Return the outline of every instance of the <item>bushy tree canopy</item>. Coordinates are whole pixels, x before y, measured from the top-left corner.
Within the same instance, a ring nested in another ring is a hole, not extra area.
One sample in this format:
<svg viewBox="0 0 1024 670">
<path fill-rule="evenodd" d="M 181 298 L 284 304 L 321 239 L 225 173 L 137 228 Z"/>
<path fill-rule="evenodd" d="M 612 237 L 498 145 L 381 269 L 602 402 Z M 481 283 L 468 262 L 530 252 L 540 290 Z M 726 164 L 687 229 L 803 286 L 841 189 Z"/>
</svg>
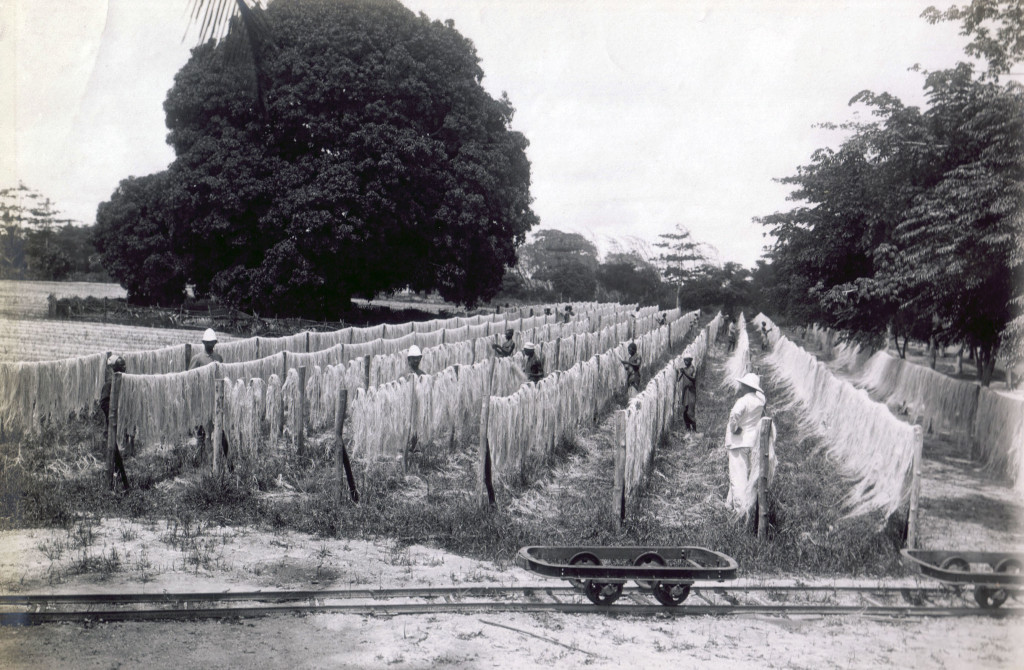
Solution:
<svg viewBox="0 0 1024 670">
<path fill-rule="evenodd" d="M 234 28 L 222 42 L 201 45 L 178 75 L 165 103 L 169 141 L 178 156 L 169 169 L 166 191 L 171 248 L 199 294 L 213 292 L 240 308 L 272 313 L 329 316 L 344 308 L 352 295 L 370 295 L 399 289 L 438 290 L 444 298 L 469 305 L 494 294 L 536 218 L 530 208 L 530 171 L 523 134 L 509 130 L 513 109 L 506 97 L 496 101 L 480 86 L 483 75 L 473 45 L 452 27 L 412 13 L 393 0 L 274 0 L 262 14 L 267 30 L 263 38 L 241 48 L 242 36 Z M 252 60 L 224 57 L 252 48 Z"/>
</svg>

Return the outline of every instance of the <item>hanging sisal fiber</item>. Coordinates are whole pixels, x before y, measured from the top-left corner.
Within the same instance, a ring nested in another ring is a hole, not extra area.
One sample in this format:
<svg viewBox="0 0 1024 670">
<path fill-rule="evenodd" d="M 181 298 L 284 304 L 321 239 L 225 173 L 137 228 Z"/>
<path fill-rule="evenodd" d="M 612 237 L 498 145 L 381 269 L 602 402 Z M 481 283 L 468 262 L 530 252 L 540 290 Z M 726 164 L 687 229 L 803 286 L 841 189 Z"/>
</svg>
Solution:
<svg viewBox="0 0 1024 670">
<path fill-rule="evenodd" d="M 331 365 L 336 365 L 341 363 L 344 355 L 343 350 L 345 345 L 339 344 L 329 348 L 309 353 L 289 353 L 287 356 L 287 363 L 289 368 L 296 368 L 304 366 L 308 368 L 315 366 L 325 367 Z"/>
<path fill-rule="evenodd" d="M 382 337 L 388 339 L 392 339 L 408 335 L 414 332 L 414 322 L 408 322 L 401 324 L 384 324 L 384 329 Z"/>
<path fill-rule="evenodd" d="M 297 445 L 298 434 L 304 425 L 305 417 L 299 417 L 298 412 L 300 407 L 299 398 L 299 380 L 298 371 L 292 367 L 288 372 L 281 389 L 281 396 L 284 416 L 282 431 L 291 441 L 293 445 Z"/>
<path fill-rule="evenodd" d="M 90 412 L 102 389 L 106 367 L 106 354 L 95 355 L 58 360 L 18 363 L 0 363 L 0 426 L 4 438 L 36 433 L 44 423 L 60 424 L 83 412 Z"/>
<path fill-rule="evenodd" d="M 378 355 L 384 353 L 377 350 L 376 341 L 372 342 L 367 342 L 344 345 L 342 356 L 342 360 L 346 362 L 360 359 L 366 356 Z"/>
<path fill-rule="evenodd" d="M 390 354 L 373 356 L 371 360 L 370 375 L 370 386 L 372 387 L 381 385 L 396 381 L 402 377 L 406 372 L 408 368 L 407 358 L 404 352 Z"/>
<path fill-rule="evenodd" d="M 327 332 L 309 332 L 310 351 L 318 351 L 332 347 L 339 344 L 350 344 L 352 328 L 348 327 L 340 330 Z"/>
<path fill-rule="evenodd" d="M 404 379 L 367 390 L 359 390 L 351 406 L 353 457 L 369 460 L 387 459 L 402 454 L 411 434 L 409 383 Z"/>
<path fill-rule="evenodd" d="M 982 388 L 979 393 L 977 408 L 972 436 L 974 455 L 989 470 L 1007 478 L 1014 483 L 1015 489 L 1019 491 L 1024 490 L 1024 453 L 1024 398 Z"/>
<path fill-rule="evenodd" d="M 758 313 L 753 322 L 756 330 L 760 333 L 763 323 L 766 327 L 768 332 L 768 337 L 769 347 L 773 349 L 781 334 L 780 330 L 772 320 L 763 313 Z"/>
<path fill-rule="evenodd" d="M 215 348 L 215 352 L 222 357 L 224 363 L 232 363 L 255 360 L 261 356 L 266 356 L 270 354 L 259 351 L 258 346 L 259 339 L 254 337 L 222 343 L 218 343 Z M 202 344 L 198 350 L 193 347 L 193 355 L 202 350 Z M 180 368 L 174 371 L 179 371 L 184 368 Z"/>
<path fill-rule="evenodd" d="M 264 397 L 264 420 L 267 426 L 267 432 L 271 439 L 276 440 L 282 433 L 283 428 L 284 406 L 281 378 L 275 374 L 267 380 Z"/>
<path fill-rule="evenodd" d="M 259 356 L 264 357 L 283 352 L 293 352 L 295 353 L 306 352 L 307 334 L 304 332 L 293 335 L 275 338 L 266 338 L 262 337 L 258 338 L 259 342 Z"/>
<path fill-rule="evenodd" d="M 414 343 L 422 349 L 441 346 L 447 342 L 447 331 L 443 330 L 437 330 L 426 333 L 416 333 L 414 336 Z"/>
<path fill-rule="evenodd" d="M 892 395 L 900 376 L 902 367 L 905 365 L 905 361 L 894 357 L 883 351 L 879 351 L 870 358 L 864 365 L 860 373 L 853 381 L 856 386 L 867 390 L 875 398 L 884 399 Z"/>
<path fill-rule="evenodd" d="M 219 364 L 211 364 L 185 372 L 172 373 L 161 375 L 139 375 L 123 374 L 118 408 L 117 436 L 119 443 L 130 435 L 135 435 L 136 445 L 169 445 L 186 440 L 191 432 L 198 426 L 212 426 L 214 406 L 214 384 L 219 374 Z"/>
<path fill-rule="evenodd" d="M 908 498 L 914 447 L 914 428 L 894 417 L 885 406 L 870 399 L 866 392 L 836 378 L 824 364 L 782 336 L 766 361 L 793 396 L 792 404 L 799 403 L 804 410 L 803 425 L 821 436 L 829 453 L 835 460 L 841 472 L 854 483 L 846 501 L 851 516 L 877 509 L 891 516 Z"/>
<path fill-rule="evenodd" d="M 258 378 L 266 380 L 273 374 L 283 375 L 286 356 L 282 352 L 259 359 L 245 362 L 219 364 L 219 376 L 233 380 L 247 380 L 253 378 Z M 293 354 L 288 354 L 289 359 Z"/>
<path fill-rule="evenodd" d="M 937 433 L 970 435 L 974 422 L 980 386 L 976 383 L 955 379 L 924 366 L 904 361 L 900 367 L 897 379 L 891 394 L 885 401 L 888 406 L 908 415 L 910 423 L 921 423 L 925 430 Z"/>
<path fill-rule="evenodd" d="M 737 379 L 751 371 L 750 362 L 749 341 L 744 316 L 741 312 L 737 320 L 738 335 L 736 347 L 724 364 L 725 374 L 722 386 L 734 391 L 738 386 Z"/>
<path fill-rule="evenodd" d="M 264 399 L 266 386 L 263 380 L 254 379 L 247 382 L 238 379 L 233 385 L 228 381 L 219 382 L 225 384 L 223 428 L 234 463 L 257 464 L 264 450 L 267 439 L 264 416 L 265 412 Z"/>
<path fill-rule="evenodd" d="M 185 353 L 186 346 L 182 344 L 155 350 L 132 352 L 127 352 L 120 354 L 126 363 L 126 372 L 133 374 L 163 374 L 182 371 L 186 370 Z"/>
<path fill-rule="evenodd" d="M 370 342 L 374 340 L 382 339 L 384 335 L 384 324 L 379 325 L 352 329 L 352 342 L 353 344 Z"/>
</svg>

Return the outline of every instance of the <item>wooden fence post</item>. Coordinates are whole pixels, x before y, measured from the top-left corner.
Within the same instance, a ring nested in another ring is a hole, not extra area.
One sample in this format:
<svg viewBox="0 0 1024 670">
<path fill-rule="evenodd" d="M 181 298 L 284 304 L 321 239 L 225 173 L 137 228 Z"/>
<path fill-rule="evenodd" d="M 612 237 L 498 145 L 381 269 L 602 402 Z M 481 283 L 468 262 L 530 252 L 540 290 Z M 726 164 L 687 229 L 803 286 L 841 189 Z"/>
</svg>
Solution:
<svg viewBox="0 0 1024 670">
<path fill-rule="evenodd" d="M 211 436 L 212 462 L 212 470 L 214 474 L 220 473 L 220 453 L 223 436 L 224 384 L 222 379 L 216 379 L 214 385 L 214 405 L 213 428 Z"/>
<path fill-rule="evenodd" d="M 554 340 L 554 347 L 553 362 L 552 370 L 561 370 L 560 361 L 561 337 L 559 337 Z"/>
<path fill-rule="evenodd" d="M 255 337 L 256 343 L 256 358 L 257 360 L 261 358 L 260 353 L 260 337 L 256 336 L 258 337 Z"/>
<path fill-rule="evenodd" d="M 921 469 L 923 446 L 923 430 L 921 426 L 914 425 L 914 451 L 912 465 L 912 477 L 910 487 L 910 503 L 907 527 L 907 548 L 916 549 L 919 529 L 919 501 L 921 481 Z"/>
<path fill-rule="evenodd" d="M 617 409 L 614 420 L 614 469 L 612 503 L 612 509 L 616 529 L 620 529 L 625 518 L 625 449 L 626 411 Z"/>
<path fill-rule="evenodd" d="M 118 406 L 122 380 L 122 373 L 116 371 L 113 375 L 108 416 L 108 425 L 106 457 L 106 480 L 110 490 L 114 488 L 113 480 L 115 467 L 115 452 L 117 448 L 116 440 L 118 419 Z"/>
<path fill-rule="evenodd" d="M 416 378 L 412 376 L 409 380 L 410 406 L 410 433 L 409 438 L 403 446 L 402 455 L 402 462 L 403 472 L 408 472 L 408 464 L 410 453 L 416 446 L 418 442 L 418 436 L 417 432 L 419 407 Z"/>
<path fill-rule="evenodd" d="M 479 435 L 477 485 L 479 504 L 495 504 L 495 498 L 492 477 L 491 461 L 487 436 L 487 432 L 489 416 L 489 403 L 492 387 L 492 381 L 495 359 L 492 358 L 488 369 L 482 401 Z"/>
<path fill-rule="evenodd" d="M 282 385 L 286 382 L 287 378 L 288 366 L 288 359 L 287 361 L 288 352 L 283 350 L 282 355 L 282 370 L 281 379 Z"/>
<path fill-rule="evenodd" d="M 757 537 L 762 540 L 767 538 L 768 515 L 767 502 L 768 479 L 770 464 L 770 445 L 772 425 L 772 419 L 768 417 L 763 417 L 760 422 L 759 430 L 760 434 L 759 447 L 760 473 L 757 484 L 758 508 L 758 516 Z"/>
<path fill-rule="evenodd" d="M 309 353 L 310 351 L 310 332 L 306 330 L 305 337 L 305 353 Z"/>
<path fill-rule="evenodd" d="M 371 370 L 371 355 L 367 354 L 364 358 L 364 388 L 368 390 L 371 388 L 370 380 Z"/>
<path fill-rule="evenodd" d="M 192 356 L 192 347 L 191 343 L 185 343 L 185 370 L 188 371 Z"/>
<path fill-rule="evenodd" d="M 344 499 L 344 486 L 343 482 L 347 482 L 350 498 L 354 503 L 359 501 L 358 495 L 350 462 L 343 440 L 343 429 L 344 421 L 347 410 L 347 401 L 348 393 L 347 389 L 340 389 L 336 407 L 335 431 L 336 443 L 336 469 L 338 484 L 338 497 L 339 505 Z"/>
</svg>

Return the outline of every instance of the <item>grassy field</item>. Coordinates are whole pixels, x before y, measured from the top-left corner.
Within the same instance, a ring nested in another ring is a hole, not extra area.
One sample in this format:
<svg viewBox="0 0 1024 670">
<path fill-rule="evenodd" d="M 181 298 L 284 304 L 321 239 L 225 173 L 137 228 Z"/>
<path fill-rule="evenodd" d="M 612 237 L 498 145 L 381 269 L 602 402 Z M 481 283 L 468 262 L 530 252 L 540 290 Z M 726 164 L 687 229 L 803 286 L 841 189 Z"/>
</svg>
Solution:
<svg viewBox="0 0 1024 670">
<path fill-rule="evenodd" d="M 48 307 L 47 297 L 51 294 L 58 298 L 73 297 L 126 298 L 126 290 L 119 285 L 110 283 L 29 281 L 0 280 L 0 316 L 13 319 L 34 318 L 42 318 L 47 315 Z"/>
</svg>

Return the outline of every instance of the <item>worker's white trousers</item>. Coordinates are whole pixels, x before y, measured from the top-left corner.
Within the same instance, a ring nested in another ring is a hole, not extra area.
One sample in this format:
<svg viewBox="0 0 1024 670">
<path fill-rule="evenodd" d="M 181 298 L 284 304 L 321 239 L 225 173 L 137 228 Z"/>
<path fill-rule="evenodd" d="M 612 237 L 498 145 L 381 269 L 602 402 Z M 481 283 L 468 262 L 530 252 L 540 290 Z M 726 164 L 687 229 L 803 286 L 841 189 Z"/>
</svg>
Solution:
<svg viewBox="0 0 1024 670">
<path fill-rule="evenodd" d="M 737 512 L 743 514 L 747 512 L 752 504 L 752 501 L 746 499 L 749 478 L 751 447 L 740 447 L 727 449 L 728 454 L 729 488 L 727 503 Z"/>
</svg>

